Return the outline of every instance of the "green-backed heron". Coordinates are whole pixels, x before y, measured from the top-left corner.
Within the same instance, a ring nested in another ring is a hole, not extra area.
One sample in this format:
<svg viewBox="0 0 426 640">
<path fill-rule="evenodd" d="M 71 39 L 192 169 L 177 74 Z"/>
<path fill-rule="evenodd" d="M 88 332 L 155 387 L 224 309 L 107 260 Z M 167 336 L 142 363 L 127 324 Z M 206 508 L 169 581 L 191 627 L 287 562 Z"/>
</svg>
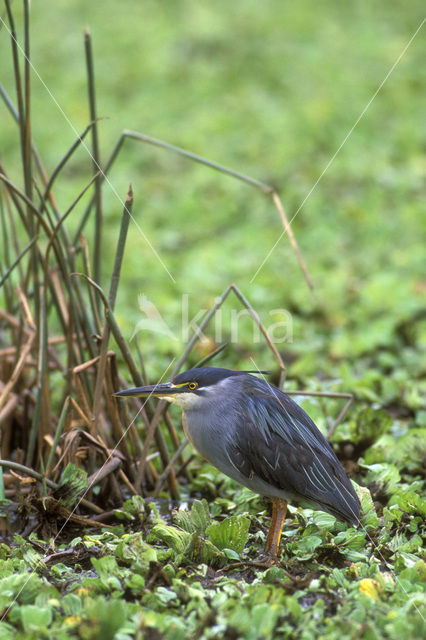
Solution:
<svg viewBox="0 0 426 640">
<path fill-rule="evenodd" d="M 277 556 L 288 501 L 306 503 L 352 524 L 359 522 L 360 502 L 350 481 L 331 447 L 311 419 L 295 402 L 279 389 L 249 372 L 210 367 L 191 369 L 174 377 L 170 382 L 119 391 L 116 396 L 160 398 L 179 405 L 183 410 L 183 424 L 186 435 L 200 454 L 219 470 L 255 492 L 273 499 L 272 521 L 266 544 L 266 552 Z"/>
</svg>

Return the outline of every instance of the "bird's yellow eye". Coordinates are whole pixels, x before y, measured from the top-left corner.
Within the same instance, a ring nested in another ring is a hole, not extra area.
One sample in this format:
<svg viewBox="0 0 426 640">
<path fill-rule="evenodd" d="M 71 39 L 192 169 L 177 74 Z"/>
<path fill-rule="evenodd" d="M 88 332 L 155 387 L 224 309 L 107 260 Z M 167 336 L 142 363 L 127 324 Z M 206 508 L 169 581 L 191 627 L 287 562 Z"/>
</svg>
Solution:
<svg viewBox="0 0 426 640">
<path fill-rule="evenodd" d="M 197 387 L 198 386 L 196 382 L 191 382 L 188 384 L 188 388 L 191 390 L 195 390 Z"/>
</svg>

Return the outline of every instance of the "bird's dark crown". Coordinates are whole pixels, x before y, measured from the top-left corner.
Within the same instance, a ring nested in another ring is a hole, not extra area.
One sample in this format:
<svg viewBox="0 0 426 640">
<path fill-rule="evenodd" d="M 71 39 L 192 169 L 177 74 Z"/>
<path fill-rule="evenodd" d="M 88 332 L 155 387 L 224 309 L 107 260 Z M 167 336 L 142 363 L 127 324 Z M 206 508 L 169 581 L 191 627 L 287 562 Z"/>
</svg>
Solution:
<svg viewBox="0 0 426 640">
<path fill-rule="evenodd" d="M 186 383 L 195 382 L 201 388 L 212 386 L 225 379 L 232 376 L 244 375 L 248 373 L 260 373 L 257 371 L 237 371 L 223 368 L 213 367 L 202 367 L 198 368 L 194 368 L 179 374 L 172 379 L 172 384 L 177 385 L 182 385 Z"/>
</svg>

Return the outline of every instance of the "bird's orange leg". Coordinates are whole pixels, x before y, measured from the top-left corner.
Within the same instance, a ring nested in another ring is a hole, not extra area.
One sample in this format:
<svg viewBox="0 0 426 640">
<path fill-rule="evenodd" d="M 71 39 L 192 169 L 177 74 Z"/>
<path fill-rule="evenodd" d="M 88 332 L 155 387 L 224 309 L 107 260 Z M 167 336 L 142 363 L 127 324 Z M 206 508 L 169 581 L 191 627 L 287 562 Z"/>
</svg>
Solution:
<svg viewBox="0 0 426 640">
<path fill-rule="evenodd" d="M 287 510 L 287 501 L 283 499 L 273 498 L 272 519 L 265 546 L 265 551 L 270 555 L 277 557 L 278 555 L 279 546 L 282 530 Z"/>
</svg>

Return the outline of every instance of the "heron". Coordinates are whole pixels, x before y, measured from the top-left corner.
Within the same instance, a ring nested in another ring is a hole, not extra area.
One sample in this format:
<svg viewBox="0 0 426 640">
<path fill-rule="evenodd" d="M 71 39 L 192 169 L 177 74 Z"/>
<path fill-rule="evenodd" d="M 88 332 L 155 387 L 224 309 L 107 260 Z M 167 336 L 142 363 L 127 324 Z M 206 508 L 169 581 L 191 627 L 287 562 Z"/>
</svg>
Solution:
<svg viewBox="0 0 426 640">
<path fill-rule="evenodd" d="M 265 551 L 269 555 L 277 558 L 288 502 L 307 505 L 331 514 L 339 520 L 355 525 L 359 522 L 361 505 L 353 486 L 332 448 L 306 412 L 283 391 L 256 375 L 257 371 L 241 371 L 215 367 L 199 367 L 176 375 L 169 382 L 122 390 L 113 395 L 120 397 L 155 397 L 180 406 L 183 412 L 182 421 L 184 432 L 197 451 L 217 469 L 254 492 L 272 499 L 272 520 L 266 540 Z"/>
</svg>

